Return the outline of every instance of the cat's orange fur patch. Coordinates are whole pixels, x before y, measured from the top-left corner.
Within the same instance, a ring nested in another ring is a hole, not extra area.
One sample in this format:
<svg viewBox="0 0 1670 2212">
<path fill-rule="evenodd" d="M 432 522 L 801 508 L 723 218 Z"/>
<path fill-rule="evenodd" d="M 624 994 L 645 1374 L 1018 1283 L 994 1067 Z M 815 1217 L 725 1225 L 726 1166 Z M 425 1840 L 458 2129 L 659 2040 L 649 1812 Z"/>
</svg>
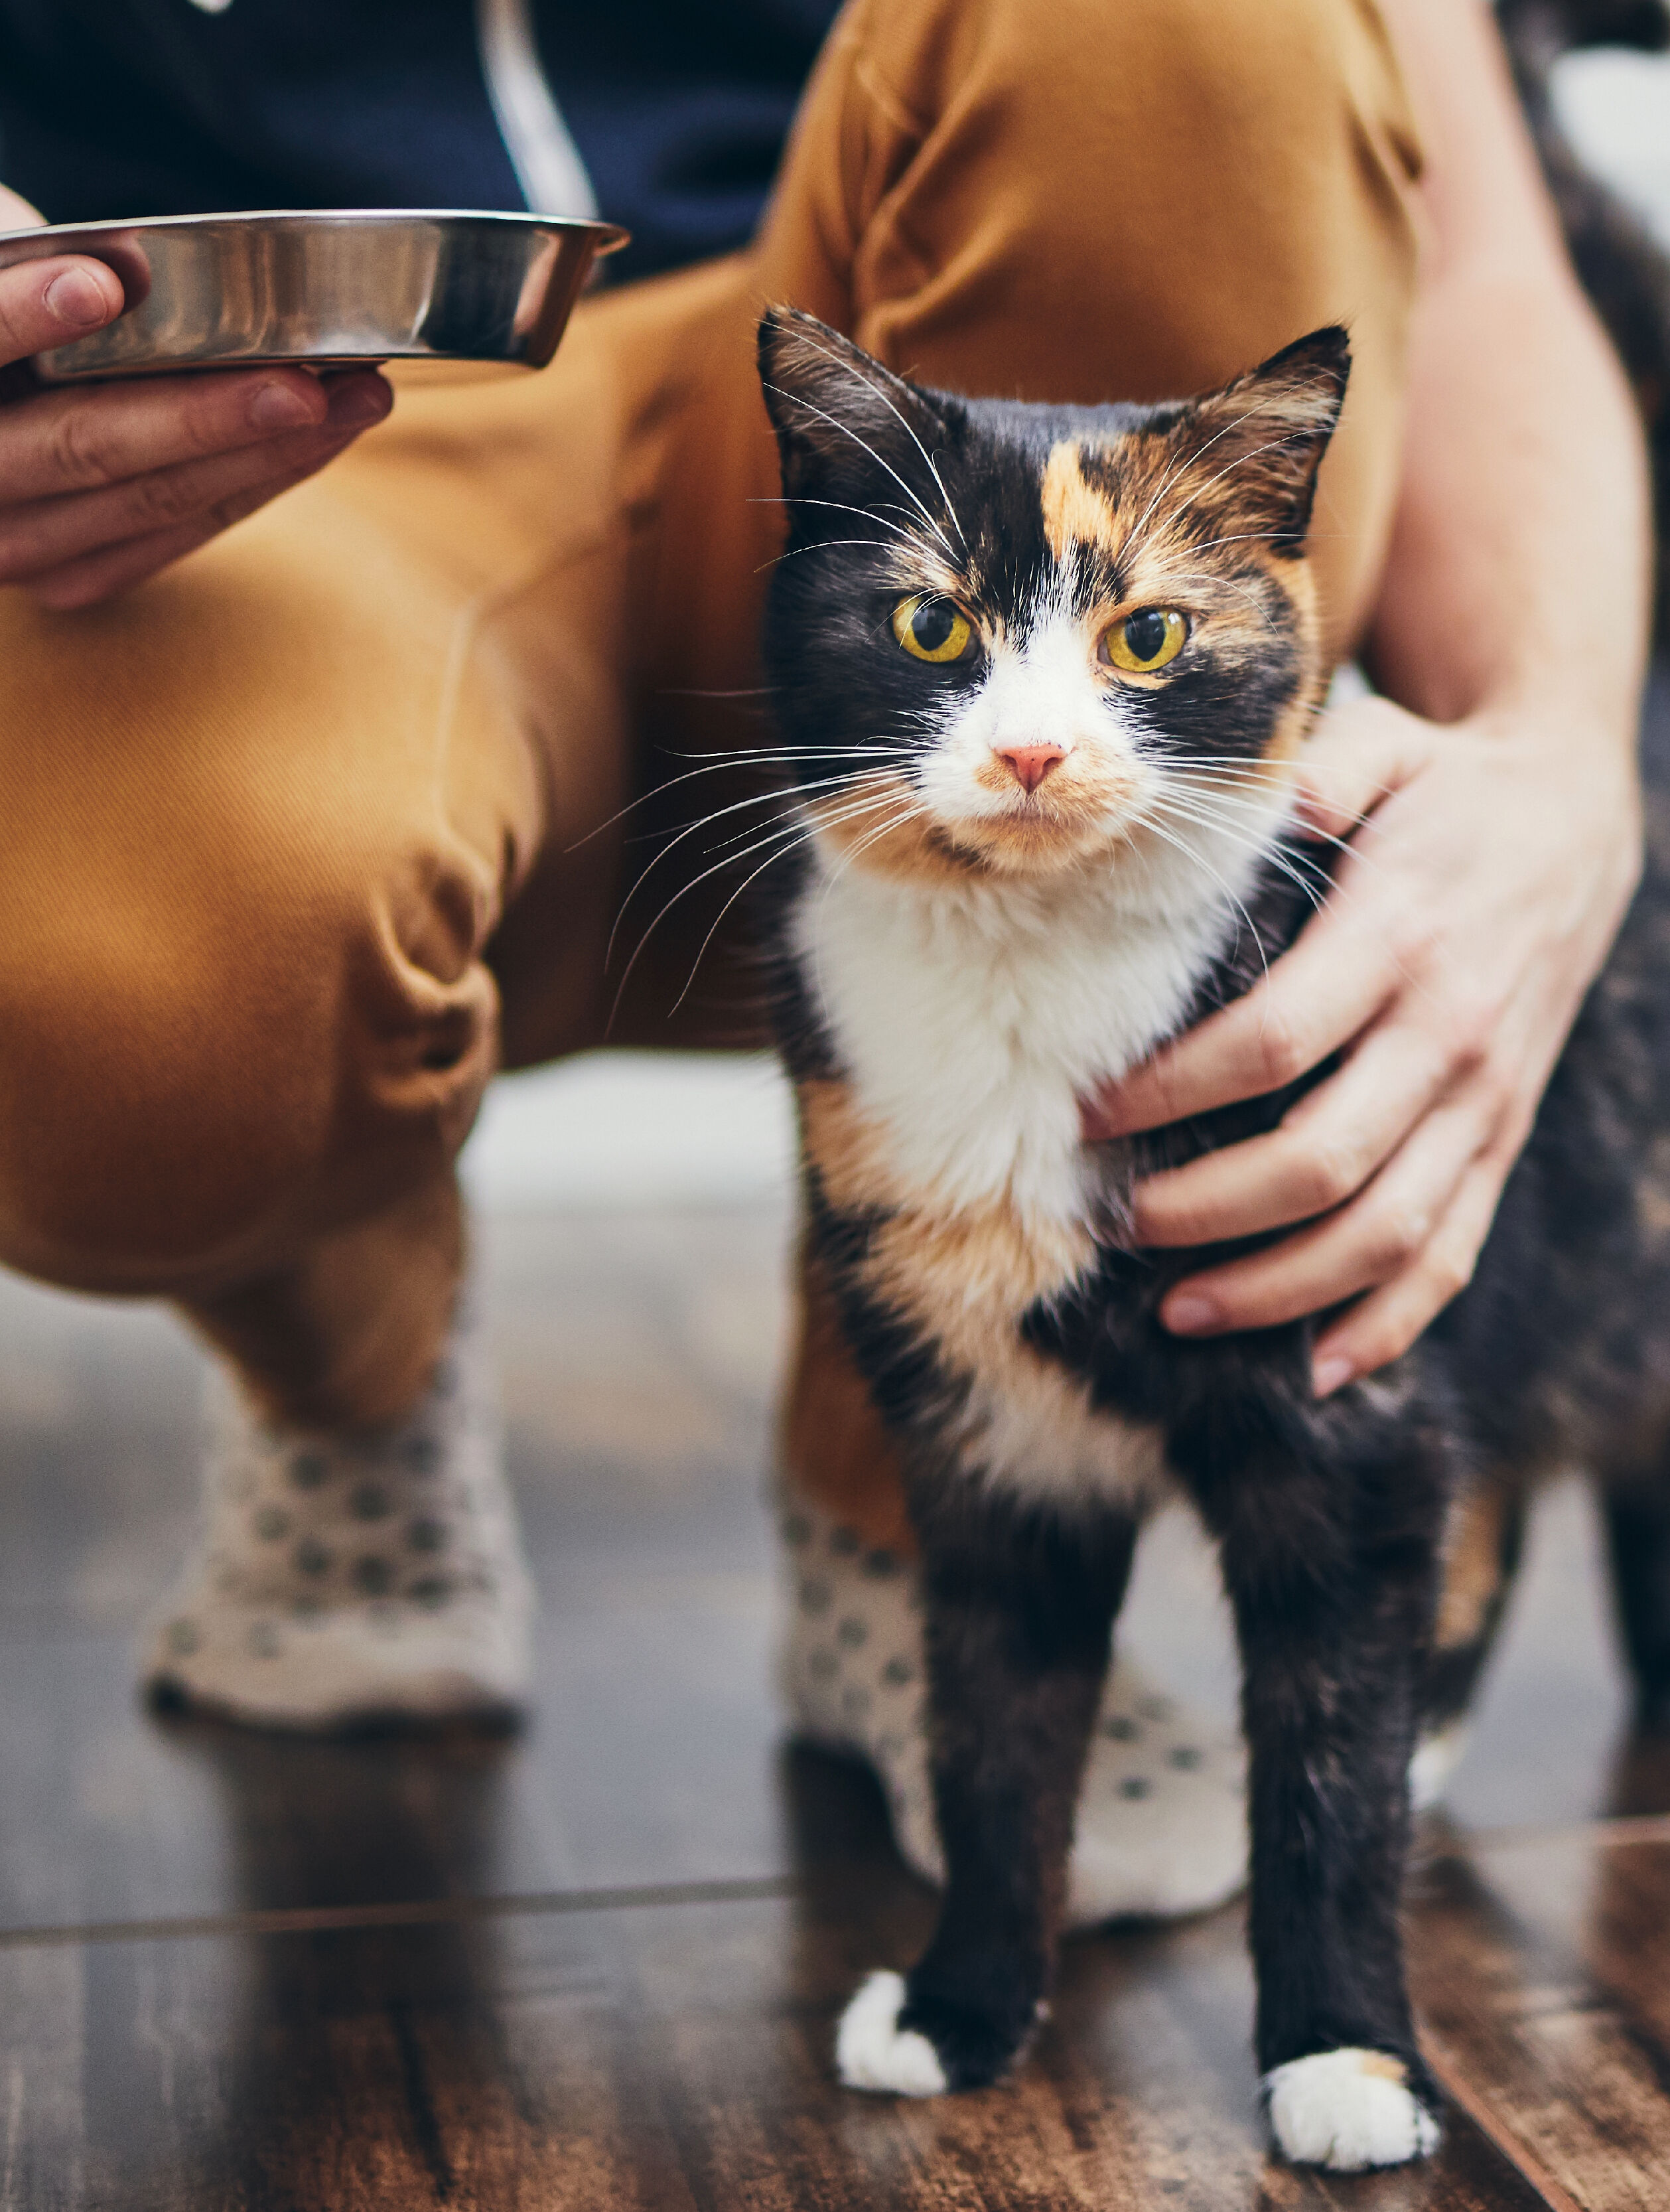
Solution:
<svg viewBox="0 0 1670 2212">
<path fill-rule="evenodd" d="M 922 1299 L 926 1307 L 955 1307 L 961 1316 L 979 1308 L 983 1323 L 1005 1317 L 1016 1320 L 1039 1299 L 1060 1293 L 1094 1258 L 1096 1246 L 1088 1229 L 1048 1218 L 1029 1223 L 1007 1197 L 975 1206 L 937 1202 L 933 1192 L 908 1188 L 891 1170 L 883 1130 L 865 1119 L 844 1081 L 820 1078 L 800 1085 L 799 1103 L 805 1140 L 831 1204 L 844 1212 L 879 1212 L 889 1217 L 871 1237 L 868 1273 L 873 1288 L 896 1310 L 903 1310 Z"/>
<path fill-rule="evenodd" d="M 1121 533 L 1118 520 L 1106 496 L 1086 480 L 1081 465 L 1081 447 L 1074 441 L 1058 441 L 1048 456 L 1040 486 L 1046 540 L 1057 562 L 1066 562 L 1075 544 L 1096 546 L 1110 553 L 1118 551 Z"/>
<path fill-rule="evenodd" d="M 1095 1458 L 1116 1472 L 1122 1495 L 1134 1510 L 1156 1503 L 1169 1487 L 1160 1430 L 1093 1412 L 1085 1382 L 1027 1344 L 1019 1332 L 1023 1317 L 1035 1304 L 1062 1294 L 1095 1261 L 1095 1240 L 1084 1224 L 1027 1218 L 1006 1199 L 970 1207 L 937 1202 L 932 1191 L 907 1189 L 889 1167 L 884 1133 L 861 1114 L 846 1083 L 823 1078 L 800 1084 L 799 1099 L 805 1146 L 836 1212 L 870 1214 L 874 1221 L 857 1274 L 867 1296 L 932 1346 L 943 1371 L 969 1391 L 969 1425 L 963 1438 L 975 1465 L 981 1465 L 991 1407 L 999 1405 L 1028 1435 L 1078 1461 Z"/>
<path fill-rule="evenodd" d="M 1483 1484 L 1461 1498 L 1453 1508 L 1443 1564 L 1443 1579 L 1435 1634 L 1436 1645 L 1442 1650 L 1469 1646 L 1483 1632 L 1489 1608 L 1502 1580 L 1502 1544 L 1508 1497 L 1499 1483 Z"/>
<path fill-rule="evenodd" d="M 822 1267 L 803 1246 L 799 1262 L 799 1330 L 780 1429 L 780 1458 L 794 1490 L 857 1532 L 869 1547 L 914 1557 L 916 1544 L 906 1507 L 897 1449 L 853 1358 Z"/>
</svg>

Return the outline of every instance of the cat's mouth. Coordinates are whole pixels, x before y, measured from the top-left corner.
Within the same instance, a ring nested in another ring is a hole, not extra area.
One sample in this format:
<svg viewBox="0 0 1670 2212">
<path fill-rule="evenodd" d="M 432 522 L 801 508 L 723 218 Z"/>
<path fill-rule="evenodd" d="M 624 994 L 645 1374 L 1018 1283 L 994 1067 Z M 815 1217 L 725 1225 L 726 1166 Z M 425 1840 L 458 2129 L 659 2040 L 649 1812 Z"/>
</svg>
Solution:
<svg viewBox="0 0 1670 2212">
<path fill-rule="evenodd" d="M 992 750 L 973 771 L 969 804 L 945 807 L 940 817 L 944 833 L 957 848 L 977 857 L 985 866 L 1009 872 L 1050 873 L 1088 860 L 1103 860 L 1126 843 L 1139 800 L 1139 777 L 1129 763 L 1098 756 L 1086 748 L 1029 744 Z"/>
<path fill-rule="evenodd" d="M 1090 769 L 1069 755 L 1048 773 L 1027 782 L 1005 770 L 1006 788 L 997 775 L 950 779 L 890 777 L 872 786 L 862 807 L 827 800 L 809 810 L 824 846 L 847 865 L 895 877 L 1048 877 L 1090 863 L 1102 866 L 1129 848 L 1139 805 L 1137 779 L 1127 774 Z"/>
</svg>

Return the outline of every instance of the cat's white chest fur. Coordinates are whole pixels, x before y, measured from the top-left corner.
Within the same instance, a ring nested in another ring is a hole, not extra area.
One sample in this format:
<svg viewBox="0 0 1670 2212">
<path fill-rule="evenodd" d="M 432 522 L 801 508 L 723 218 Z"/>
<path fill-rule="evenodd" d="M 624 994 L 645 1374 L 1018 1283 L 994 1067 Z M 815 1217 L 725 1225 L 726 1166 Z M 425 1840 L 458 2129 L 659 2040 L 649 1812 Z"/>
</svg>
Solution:
<svg viewBox="0 0 1670 2212">
<path fill-rule="evenodd" d="M 799 900 L 794 933 L 802 967 L 865 1121 L 883 1133 L 894 1175 L 927 1206 L 954 1211 L 1006 1200 L 1023 1224 L 1084 1219 L 1093 1200 L 1089 1162 L 1080 1135 L 1078 1100 L 1101 1080 L 1121 1073 L 1178 1025 L 1199 976 L 1233 927 L 1228 910 L 1156 865 L 1115 880 L 1078 877 L 1062 884 L 982 882 L 966 887 L 914 884 L 868 875 L 835 862 L 816 874 Z"/>
<path fill-rule="evenodd" d="M 1083 1234 L 1098 1204 L 1095 1170 L 1080 1134 L 1078 1100 L 1101 1079 L 1121 1073 L 1179 1024 L 1202 969 L 1226 939 L 1230 920 L 1157 870 L 1139 880 L 1054 886 L 977 884 L 964 892 L 863 876 L 835 865 L 805 888 L 795 919 L 796 950 L 892 1198 L 920 1221 L 1003 1217 L 1036 1260 L 1006 1290 L 1005 1271 L 971 1264 L 962 1282 L 936 1281 L 937 1321 L 925 1308 L 917 1316 L 968 1380 L 958 1451 L 970 1479 L 1066 1504 L 1096 1498 L 1140 1515 L 1169 1488 L 1162 1431 L 1095 1407 L 1086 1382 L 1025 1349 L 1019 1340 L 1022 1316 L 1044 1285 L 1066 1290 L 1061 1262 L 1076 1270 L 1093 1249 Z"/>
</svg>

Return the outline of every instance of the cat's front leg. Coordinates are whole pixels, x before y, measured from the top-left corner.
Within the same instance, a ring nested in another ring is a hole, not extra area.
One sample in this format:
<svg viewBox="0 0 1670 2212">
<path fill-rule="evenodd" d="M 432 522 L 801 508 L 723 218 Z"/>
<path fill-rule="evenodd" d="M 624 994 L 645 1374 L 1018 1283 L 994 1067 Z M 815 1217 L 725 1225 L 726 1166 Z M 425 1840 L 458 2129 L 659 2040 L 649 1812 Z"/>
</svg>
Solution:
<svg viewBox="0 0 1670 2212">
<path fill-rule="evenodd" d="M 920 2095 L 979 2086 L 995 2079 L 1020 2053 L 1040 2018 L 1053 1971 L 1079 1784 L 1108 1658 L 1110 1630 L 1128 1577 L 1135 1526 L 1121 1517 L 1078 1528 L 1017 1513 L 966 1492 L 920 1516 L 933 1782 L 947 1875 L 939 1922 L 926 1953 L 908 1975 L 875 1974 L 850 2004 L 836 2039 L 839 2070 L 847 2086 Z"/>
<path fill-rule="evenodd" d="M 1323 1437 L 1315 1455 L 1298 1452 L 1278 1468 L 1244 1468 L 1211 1498 L 1242 1650 L 1251 1776 L 1251 1942 L 1258 1985 L 1257 2046 L 1266 2105 L 1277 2147 L 1290 2160 L 1347 2170 L 1399 2163 L 1429 2153 L 1438 2142 L 1438 2096 L 1417 2049 L 1406 1984 L 1400 1919 L 1409 1817 L 1407 1773 L 1415 1736 L 1417 1691 L 1430 1635 L 1442 1481 L 1418 1450 L 1330 1450 Z"/>
</svg>

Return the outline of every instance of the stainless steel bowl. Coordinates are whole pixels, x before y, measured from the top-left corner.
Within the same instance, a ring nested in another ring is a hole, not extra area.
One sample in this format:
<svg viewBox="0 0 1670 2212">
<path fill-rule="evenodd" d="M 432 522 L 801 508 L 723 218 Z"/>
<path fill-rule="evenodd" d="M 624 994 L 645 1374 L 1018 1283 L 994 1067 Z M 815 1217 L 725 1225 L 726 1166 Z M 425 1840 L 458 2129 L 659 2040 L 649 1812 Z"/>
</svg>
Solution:
<svg viewBox="0 0 1670 2212">
<path fill-rule="evenodd" d="M 609 223 L 525 215 L 431 210 L 329 210 L 240 213 L 44 228 L 0 234 L 0 266 L 64 252 L 85 253 L 109 264 L 122 278 L 129 305 L 122 318 L 95 334 L 35 357 L 38 374 L 52 384 L 191 368 L 282 362 L 334 365 L 404 360 L 506 362 L 541 368 L 551 358 L 593 259 L 625 244 L 628 234 Z"/>
</svg>

